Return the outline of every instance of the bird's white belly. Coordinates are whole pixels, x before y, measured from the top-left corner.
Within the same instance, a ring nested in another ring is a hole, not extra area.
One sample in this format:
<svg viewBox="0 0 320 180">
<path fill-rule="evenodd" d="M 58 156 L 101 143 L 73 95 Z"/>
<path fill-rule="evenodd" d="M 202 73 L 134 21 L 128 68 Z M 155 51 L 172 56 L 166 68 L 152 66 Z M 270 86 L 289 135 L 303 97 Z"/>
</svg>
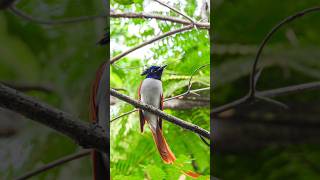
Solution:
<svg viewBox="0 0 320 180">
<path fill-rule="evenodd" d="M 140 92 L 141 96 L 141 101 L 146 104 L 151 105 L 157 108 L 160 108 L 160 103 L 162 91 L 162 82 L 159 80 L 150 78 L 146 78 L 143 82 L 141 86 Z M 149 122 L 149 124 L 153 127 L 151 128 L 155 128 L 157 124 L 158 118 L 157 116 L 153 114 L 146 111 L 143 111 L 143 113 L 145 117 Z"/>
</svg>

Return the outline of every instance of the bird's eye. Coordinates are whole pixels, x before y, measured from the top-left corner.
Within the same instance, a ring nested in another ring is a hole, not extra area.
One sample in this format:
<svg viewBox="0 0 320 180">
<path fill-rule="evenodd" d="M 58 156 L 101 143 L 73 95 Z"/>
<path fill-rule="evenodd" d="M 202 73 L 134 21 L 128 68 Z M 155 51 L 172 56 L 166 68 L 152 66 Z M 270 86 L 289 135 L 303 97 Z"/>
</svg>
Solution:
<svg viewBox="0 0 320 180">
<path fill-rule="evenodd" d="M 152 68 L 150 72 L 152 73 L 156 70 L 153 69 Z"/>
</svg>

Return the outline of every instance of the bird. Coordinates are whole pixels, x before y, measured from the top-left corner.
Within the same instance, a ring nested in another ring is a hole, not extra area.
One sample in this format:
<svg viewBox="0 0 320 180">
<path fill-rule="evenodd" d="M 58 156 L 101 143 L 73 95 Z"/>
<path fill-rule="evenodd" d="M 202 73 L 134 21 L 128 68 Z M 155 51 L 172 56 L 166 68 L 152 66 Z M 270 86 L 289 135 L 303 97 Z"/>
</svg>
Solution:
<svg viewBox="0 0 320 180">
<path fill-rule="evenodd" d="M 144 71 L 141 75 L 146 77 L 140 84 L 138 91 L 138 96 L 140 101 L 144 103 L 152 106 L 161 110 L 163 110 L 163 105 L 164 101 L 162 83 L 161 79 L 163 71 L 168 65 L 162 66 L 151 66 Z M 172 151 L 167 143 L 162 131 L 162 119 L 158 116 L 145 110 L 139 109 L 140 123 L 140 131 L 143 132 L 145 123 L 148 123 L 149 127 L 151 130 L 154 141 L 161 158 L 165 164 L 172 164 L 175 162 L 176 158 Z M 181 170 L 182 173 L 186 175 L 195 179 L 201 175 L 192 171 L 187 171 Z M 183 164 L 179 163 L 179 167 L 183 168 Z"/>
<path fill-rule="evenodd" d="M 107 129 L 109 127 L 108 122 L 109 115 L 108 100 L 108 95 L 107 97 L 108 89 L 108 84 L 109 69 L 106 63 L 103 63 L 99 68 L 96 73 L 95 79 L 91 87 L 90 104 L 90 117 L 91 121 L 97 125 L 105 130 L 105 132 L 108 132 Z M 93 172 L 94 180 L 105 180 L 110 178 L 109 161 L 107 154 L 94 150 L 92 152 Z M 106 133 L 107 139 L 110 136 Z"/>
<path fill-rule="evenodd" d="M 161 110 L 163 110 L 163 93 L 161 77 L 163 72 L 167 65 L 162 66 L 152 66 L 146 69 L 141 75 L 146 77 L 141 83 L 139 87 L 138 92 L 139 100 L 144 103 L 152 106 Z M 168 145 L 162 131 L 162 119 L 158 116 L 149 112 L 139 109 L 140 123 L 140 129 L 143 133 L 145 123 L 147 122 L 151 130 L 155 144 L 162 159 L 164 163 L 168 164 L 172 164 L 176 160 L 175 156 Z"/>
</svg>

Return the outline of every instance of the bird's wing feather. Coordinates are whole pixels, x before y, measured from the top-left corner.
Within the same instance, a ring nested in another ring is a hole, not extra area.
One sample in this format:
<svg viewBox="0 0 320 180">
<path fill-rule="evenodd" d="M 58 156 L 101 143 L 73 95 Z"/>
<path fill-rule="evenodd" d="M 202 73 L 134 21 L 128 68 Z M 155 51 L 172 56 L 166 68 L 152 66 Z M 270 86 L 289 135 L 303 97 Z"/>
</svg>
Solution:
<svg viewBox="0 0 320 180">
<path fill-rule="evenodd" d="M 90 117 L 91 121 L 96 122 L 98 121 L 97 115 L 98 116 L 97 99 L 97 94 L 99 87 L 102 75 L 105 69 L 105 65 L 107 64 L 103 63 L 99 68 L 96 73 L 95 79 L 91 87 L 90 104 Z"/>
<path fill-rule="evenodd" d="M 143 116 L 143 112 L 140 108 L 139 110 L 140 122 L 140 129 L 142 133 L 144 130 L 144 125 L 146 121 L 144 115 Z M 143 80 L 140 84 L 138 91 L 139 101 L 141 101 L 141 88 Z"/>
<path fill-rule="evenodd" d="M 106 71 L 106 62 L 99 67 L 99 68 L 96 73 L 96 76 L 94 81 L 91 87 L 90 104 L 90 117 L 91 121 L 100 124 L 98 125 L 102 125 L 106 124 L 107 119 L 105 118 L 108 116 L 104 115 L 102 116 L 102 113 L 108 113 L 105 108 L 105 111 L 101 111 L 102 110 L 104 109 L 107 104 L 104 104 L 102 108 L 102 103 L 106 103 L 106 99 L 101 98 L 105 98 L 106 94 L 103 96 L 104 92 L 101 91 L 102 89 L 100 88 L 104 88 L 103 91 L 105 91 L 107 87 L 103 87 L 106 80 L 106 76 L 110 73 L 104 71 Z M 107 165 L 107 162 L 105 154 L 103 154 L 97 151 L 93 150 L 92 153 L 93 166 L 93 170 L 94 180 L 103 180 L 108 179 L 110 174 L 109 173 Z M 99 118 L 103 118 L 104 118 L 99 121 Z M 101 101 L 101 99 L 104 100 L 105 101 Z M 99 110 L 101 108 L 100 113 Z"/>
<path fill-rule="evenodd" d="M 161 94 L 160 99 L 160 106 L 159 107 L 161 108 L 158 108 L 162 111 L 163 111 L 163 107 L 164 103 L 163 94 Z M 162 120 L 159 116 L 159 121 L 158 119 L 159 123 L 158 121 L 160 129 L 162 130 Z"/>
</svg>

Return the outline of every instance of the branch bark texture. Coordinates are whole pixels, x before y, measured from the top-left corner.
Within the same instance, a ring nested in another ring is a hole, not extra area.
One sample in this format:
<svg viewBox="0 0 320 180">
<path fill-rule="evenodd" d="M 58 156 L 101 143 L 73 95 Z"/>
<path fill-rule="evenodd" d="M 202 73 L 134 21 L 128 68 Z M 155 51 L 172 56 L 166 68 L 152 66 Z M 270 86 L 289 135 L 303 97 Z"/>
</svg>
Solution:
<svg viewBox="0 0 320 180">
<path fill-rule="evenodd" d="M 102 129 L 95 125 L 90 124 L 82 121 L 77 118 L 73 117 L 67 113 L 52 107 L 44 103 L 39 102 L 34 99 L 23 94 L 0 83 L 0 107 L 2 107 L 16 112 L 23 115 L 28 118 L 35 121 L 54 129 L 59 132 L 68 137 L 74 140 L 76 143 L 85 148 L 94 148 L 102 152 L 107 152 L 107 149 L 109 141 Z"/>
<path fill-rule="evenodd" d="M 210 139 L 210 133 L 206 130 L 198 126 L 191 123 L 185 121 L 181 119 L 165 113 L 162 111 L 152 106 L 144 104 L 125 95 L 121 94 L 116 91 L 112 89 L 111 88 L 110 93 L 111 95 L 132 105 L 138 108 L 148 111 L 157 115 L 162 118 L 183 128 L 191 131 L 209 139 Z"/>
<path fill-rule="evenodd" d="M 185 25 L 189 25 L 193 23 L 189 21 L 179 18 L 167 16 L 157 15 L 159 14 L 144 13 L 126 12 L 127 13 L 119 12 L 110 12 L 110 17 L 115 18 L 131 18 L 150 19 L 155 19 L 159 20 L 168 21 L 173 23 L 177 23 Z M 202 29 L 210 29 L 210 24 L 208 23 L 194 22 L 194 24 L 197 28 Z"/>
</svg>

